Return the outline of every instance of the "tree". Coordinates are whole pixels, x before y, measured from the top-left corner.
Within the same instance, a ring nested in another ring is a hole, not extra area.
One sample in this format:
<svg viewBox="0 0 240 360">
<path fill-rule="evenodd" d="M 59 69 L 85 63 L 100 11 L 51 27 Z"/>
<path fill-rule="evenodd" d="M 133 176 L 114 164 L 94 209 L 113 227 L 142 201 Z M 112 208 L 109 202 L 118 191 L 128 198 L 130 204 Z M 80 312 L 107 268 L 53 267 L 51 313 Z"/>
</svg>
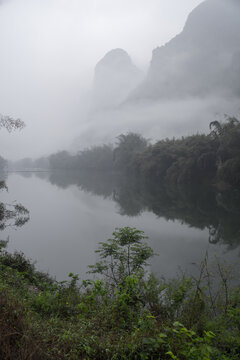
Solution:
<svg viewBox="0 0 240 360">
<path fill-rule="evenodd" d="M 110 144 L 106 144 L 104 145 L 94 146 L 89 149 L 86 149 L 79 152 L 76 157 L 76 166 L 78 169 L 95 170 L 111 170 L 113 165 L 113 146 Z"/>
<path fill-rule="evenodd" d="M 4 128 L 9 132 L 10 132 L 17 129 L 21 130 L 22 129 L 25 127 L 25 123 L 20 119 L 15 119 L 9 116 L 5 116 L 1 114 L 0 115 L 0 129 L 3 128 Z"/>
<path fill-rule="evenodd" d="M 144 268 L 146 267 L 148 259 L 155 255 L 151 247 L 141 241 L 147 238 L 142 231 L 138 230 L 135 228 L 125 227 L 123 228 L 117 228 L 113 233 L 113 238 L 108 239 L 106 242 L 100 242 L 99 249 L 95 252 L 100 254 L 101 260 L 94 265 L 90 265 L 90 273 L 97 273 L 105 276 L 113 287 L 119 287 L 125 282 L 128 277 L 135 276 L 139 278 L 143 277 Z"/>
<path fill-rule="evenodd" d="M 217 174 L 217 179 L 223 181 L 237 188 L 240 184 L 240 122 L 237 118 L 233 117 L 228 117 L 224 123 L 220 123 L 216 121 L 211 123 L 209 127 L 214 128 L 211 134 L 215 137 L 218 142 L 217 157 L 217 167 L 218 165 Z"/>
<path fill-rule="evenodd" d="M 138 154 L 142 153 L 147 147 L 148 143 L 148 140 L 144 138 L 139 134 L 133 133 L 131 132 L 127 134 L 126 135 L 122 134 L 117 137 L 118 141 L 117 147 L 115 149 L 113 155 L 113 159 L 115 167 L 121 170 L 132 170 L 135 161 Z"/>
<path fill-rule="evenodd" d="M 221 123 L 219 121 L 215 120 L 215 121 L 210 122 L 209 127 L 211 131 L 211 135 L 215 138 L 217 138 L 217 137 L 222 135 L 223 131 L 223 127 Z"/>
</svg>

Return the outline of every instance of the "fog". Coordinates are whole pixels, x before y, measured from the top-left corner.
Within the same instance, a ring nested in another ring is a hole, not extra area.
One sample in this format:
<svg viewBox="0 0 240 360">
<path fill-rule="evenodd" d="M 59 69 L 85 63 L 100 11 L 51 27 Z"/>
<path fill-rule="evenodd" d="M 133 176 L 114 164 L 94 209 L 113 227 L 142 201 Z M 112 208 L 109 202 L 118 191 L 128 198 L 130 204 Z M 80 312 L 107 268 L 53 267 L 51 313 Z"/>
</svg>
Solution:
<svg viewBox="0 0 240 360">
<path fill-rule="evenodd" d="M 196 133 L 209 133 L 209 125 L 212 120 L 224 121 L 225 115 L 234 116 L 239 116 L 240 113 L 239 98 L 225 99 L 217 97 L 209 97 L 204 99 L 199 97 L 193 98 L 189 98 L 176 100 L 167 100 L 156 102 L 150 102 L 131 105 L 119 109 L 106 112 L 99 112 L 81 126 L 79 137 L 75 140 L 71 149 L 76 150 L 96 144 L 116 142 L 116 138 L 120 133 L 134 132 L 142 134 L 152 142 L 163 138 L 167 138 L 186 136 Z"/>
<path fill-rule="evenodd" d="M 123 0 L 104 0 L 100 2 L 96 0 L 85 1 L 71 0 L 1 0 L 0 5 L 0 113 L 21 118 L 26 124 L 26 128 L 22 131 L 10 135 L 3 130 L 0 135 L 1 147 L 1 155 L 10 159 L 14 159 L 26 156 L 37 156 L 49 153 L 63 148 L 70 148 L 77 137 L 83 133 L 90 125 L 90 119 L 86 116 L 92 85 L 95 65 L 107 52 L 114 48 L 123 48 L 129 53 L 133 61 L 140 70 L 144 72 L 148 69 L 152 51 L 156 46 L 164 44 L 181 31 L 189 13 L 201 0 L 169 1 Z M 119 131 L 123 132 L 127 120 L 124 120 L 122 129 L 119 125 Z"/>
</svg>

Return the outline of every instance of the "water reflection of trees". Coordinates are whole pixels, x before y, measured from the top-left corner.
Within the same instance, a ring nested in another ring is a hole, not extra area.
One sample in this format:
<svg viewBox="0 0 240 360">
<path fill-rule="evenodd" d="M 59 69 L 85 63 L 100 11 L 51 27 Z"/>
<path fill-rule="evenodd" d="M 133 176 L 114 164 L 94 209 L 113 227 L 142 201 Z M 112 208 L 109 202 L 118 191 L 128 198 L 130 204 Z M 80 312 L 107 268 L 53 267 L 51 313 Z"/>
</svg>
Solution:
<svg viewBox="0 0 240 360">
<path fill-rule="evenodd" d="M 18 204 L 15 202 L 8 204 L 4 203 L 0 201 L 0 231 L 4 230 L 9 227 L 15 228 L 15 229 L 22 226 L 27 222 L 29 221 L 29 212 L 25 207 L 20 204 Z M 5 172 L 1 172 L 0 170 L 0 192 L 3 191 L 7 191 L 7 186 L 5 182 L 7 179 L 7 173 Z M 0 241 L 0 250 L 1 248 L 5 242 L 4 241 Z"/>
<path fill-rule="evenodd" d="M 213 187 L 207 186 L 174 186 L 162 185 L 150 180 L 144 181 L 138 178 L 121 176 L 115 173 L 90 171 L 92 172 L 53 172 L 48 174 L 48 179 L 51 183 L 60 187 L 65 188 L 71 185 L 76 185 L 82 190 L 106 198 L 110 198 L 118 204 L 119 212 L 121 215 L 134 216 L 138 216 L 144 211 L 149 211 L 166 220 L 178 220 L 192 227 L 202 229 L 209 228 L 209 241 L 214 244 L 217 243 L 226 243 L 231 248 L 237 247 L 240 243 L 240 191 L 235 189 L 222 191 L 217 190 Z"/>
</svg>

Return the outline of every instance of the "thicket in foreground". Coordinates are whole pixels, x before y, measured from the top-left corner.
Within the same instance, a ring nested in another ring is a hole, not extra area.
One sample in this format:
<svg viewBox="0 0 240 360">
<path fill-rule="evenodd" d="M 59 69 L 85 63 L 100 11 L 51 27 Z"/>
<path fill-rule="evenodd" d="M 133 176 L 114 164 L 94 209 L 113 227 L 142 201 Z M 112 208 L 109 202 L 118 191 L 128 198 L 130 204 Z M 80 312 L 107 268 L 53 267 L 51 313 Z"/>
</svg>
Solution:
<svg viewBox="0 0 240 360">
<path fill-rule="evenodd" d="M 70 274 L 70 281 L 56 282 L 36 270 L 29 260 L 19 253 L 11 254 L 2 249 L 0 256 L 0 358 L 8 360 L 39 359 L 135 359 L 216 360 L 237 360 L 240 356 L 240 291 L 237 285 L 231 287 L 231 272 L 229 268 L 218 263 L 211 269 L 206 257 L 200 266 L 198 278 L 181 274 L 178 278 L 166 281 L 157 279 L 146 271 L 147 261 L 153 254 L 151 248 L 144 242 L 145 236 L 140 230 L 128 228 L 116 229 L 112 238 L 100 244 L 99 251 L 100 261 L 90 268 L 90 272 L 99 273 L 99 279 L 79 281 L 78 275 Z"/>
</svg>

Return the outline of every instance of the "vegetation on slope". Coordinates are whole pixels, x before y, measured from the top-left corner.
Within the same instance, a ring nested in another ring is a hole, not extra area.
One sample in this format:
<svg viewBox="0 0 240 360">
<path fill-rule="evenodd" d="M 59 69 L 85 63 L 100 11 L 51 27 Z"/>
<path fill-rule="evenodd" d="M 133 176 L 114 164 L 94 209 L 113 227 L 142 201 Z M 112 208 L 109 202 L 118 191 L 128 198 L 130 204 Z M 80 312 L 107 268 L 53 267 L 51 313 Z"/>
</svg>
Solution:
<svg viewBox="0 0 240 360">
<path fill-rule="evenodd" d="M 155 254 L 145 241 L 147 237 L 140 231 L 129 227 L 115 230 L 111 239 L 100 243 L 98 253 L 101 260 L 89 268 L 91 273 L 100 274 L 96 280 L 79 280 L 78 275 L 70 274 L 70 281 L 56 282 L 44 274 L 38 272 L 28 259 L 21 253 L 9 254 L 2 248 L 0 256 L 0 358 L 8 360 L 39 359 L 148 359 L 203 360 L 237 360 L 240 355 L 240 291 L 237 286 L 231 287 L 231 269 L 217 263 L 214 269 L 210 267 L 206 257 L 200 267 L 198 279 L 182 274 L 176 279 L 166 281 L 157 279 L 147 272 L 147 260 Z"/>
</svg>

